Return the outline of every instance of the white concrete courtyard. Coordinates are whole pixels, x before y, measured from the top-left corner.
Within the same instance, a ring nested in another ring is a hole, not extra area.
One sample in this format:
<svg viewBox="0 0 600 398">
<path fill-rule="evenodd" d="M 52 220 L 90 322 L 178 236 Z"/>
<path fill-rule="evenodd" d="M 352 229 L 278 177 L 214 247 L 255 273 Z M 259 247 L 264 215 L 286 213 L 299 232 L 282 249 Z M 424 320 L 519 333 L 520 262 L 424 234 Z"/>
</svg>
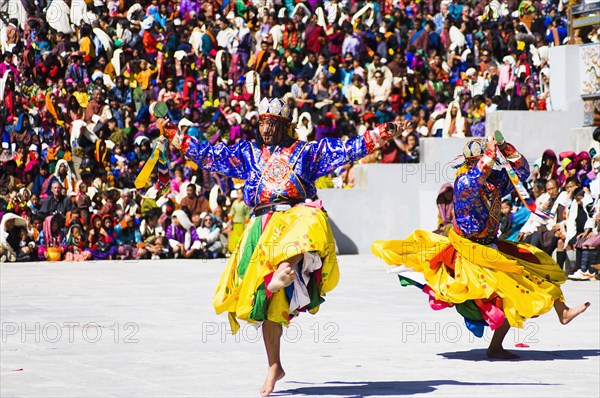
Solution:
<svg viewBox="0 0 600 398">
<path fill-rule="evenodd" d="M 140 261 L 136 262 L 0 264 L 0 393 L 1 397 L 208 396 L 258 396 L 267 369 L 262 339 L 254 327 L 244 325 L 237 336 L 231 336 L 225 315 L 215 316 L 211 297 L 224 264 L 221 260 L 204 261 Z M 276 385 L 275 396 L 347 396 L 540 397 L 600 397 L 600 282 L 567 282 L 563 288 L 569 305 L 592 302 L 587 312 L 567 326 L 560 325 L 554 312 L 528 322 L 524 329 L 510 331 L 504 346 L 521 355 L 521 360 L 510 362 L 488 361 L 484 355 L 491 332 L 482 339 L 473 338 L 454 308 L 436 312 L 428 308 L 426 296 L 414 287 L 401 288 L 396 276 L 387 274 L 385 265 L 372 255 L 340 256 L 341 281 L 316 316 L 302 314 L 284 334 L 282 349 L 286 377 Z"/>
</svg>

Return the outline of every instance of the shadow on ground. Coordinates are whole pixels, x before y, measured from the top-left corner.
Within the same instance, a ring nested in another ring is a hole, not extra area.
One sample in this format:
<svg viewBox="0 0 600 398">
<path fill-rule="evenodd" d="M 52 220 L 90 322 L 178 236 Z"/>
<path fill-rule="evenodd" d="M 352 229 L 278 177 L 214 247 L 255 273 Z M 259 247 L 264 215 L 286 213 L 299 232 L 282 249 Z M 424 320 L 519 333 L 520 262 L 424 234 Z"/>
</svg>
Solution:
<svg viewBox="0 0 600 398">
<path fill-rule="evenodd" d="M 300 387 L 281 391 L 277 391 L 274 395 L 280 396 L 289 395 L 324 396 L 324 395 L 357 397 L 372 396 L 396 396 L 420 394 L 434 392 L 436 388 L 443 385 L 466 386 L 504 386 L 547 385 L 549 384 L 531 383 L 485 383 L 463 382 L 452 380 L 427 380 L 423 381 L 397 381 L 353 382 L 333 381 L 318 385 Z M 291 382 L 305 385 L 309 383 Z"/>
<path fill-rule="evenodd" d="M 333 219 L 329 218 L 329 223 L 333 233 L 338 251 L 338 254 L 348 255 L 351 254 L 358 254 L 358 249 L 356 245 L 349 236 L 343 233 L 337 225 Z"/>
<path fill-rule="evenodd" d="M 510 349 L 508 350 L 520 356 L 521 358 L 513 361 L 542 361 L 565 360 L 581 360 L 600 356 L 600 350 L 596 349 L 566 350 L 542 351 L 523 349 Z M 439 353 L 439 355 L 447 359 L 473 361 L 492 361 L 496 362 L 499 361 L 486 358 L 486 349 L 474 349 L 472 350 L 466 351 Z"/>
</svg>

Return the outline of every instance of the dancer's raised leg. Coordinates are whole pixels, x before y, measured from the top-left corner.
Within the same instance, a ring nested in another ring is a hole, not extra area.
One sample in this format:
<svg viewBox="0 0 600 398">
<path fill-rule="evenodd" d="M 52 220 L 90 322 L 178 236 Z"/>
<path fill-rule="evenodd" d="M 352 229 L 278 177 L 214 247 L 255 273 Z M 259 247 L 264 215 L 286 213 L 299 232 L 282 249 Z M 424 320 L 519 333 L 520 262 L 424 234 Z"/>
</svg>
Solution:
<svg viewBox="0 0 600 398">
<path fill-rule="evenodd" d="M 584 312 L 591 304 L 587 302 L 580 306 L 572 308 L 567 307 L 563 301 L 555 300 L 554 307 L 557 314 L 562 325 L 566 325 L 567 324 L 580 314 Z"/>
<path fill-rule="evenodd" d="M 295 267 L 303 257 L 303 254 L 299 254 L 279 264 L 279 265 L 267 287 L 267 288 L 272 294 L 291 284 L 292 284 L 296 276 Z"/>
</svg>

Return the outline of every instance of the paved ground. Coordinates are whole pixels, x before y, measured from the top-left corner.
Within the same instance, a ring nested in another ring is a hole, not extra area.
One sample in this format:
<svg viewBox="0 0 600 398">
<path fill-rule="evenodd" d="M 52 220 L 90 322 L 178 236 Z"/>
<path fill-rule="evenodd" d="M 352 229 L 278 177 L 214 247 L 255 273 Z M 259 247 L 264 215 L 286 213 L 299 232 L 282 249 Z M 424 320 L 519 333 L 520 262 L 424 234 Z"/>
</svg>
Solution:
<svg viewBox="0 0 600 398">
<path fill-rule="evenodd" d="M 225 316 L 215 316 L 210 299 L 224 263 L 217 260 L 209 262 L 172 261 L 168 262 L 52 264 L 0 264 L 0 317 L 2 333 L 0 356 L 0 393 L 1 397 L 20 396 L 257 396 L 266 368 L 262 342 L 254 327 L 244 327 L 236 337 L 229 334 Z M 553 313 L 527 323 L 525 328 L 509 334 L 506 343 L 523 357 L 520 361 L 511 363 L 487 361 L 484 355 L 489 337 L 482 339 L 472 338 L 463 325 L 462 318 L 452 309 L 435 312 L 429 309 L 424 295 L 414 288 L 401 288 L 395 276 L 386 274 L 385 267 L 373 255 L 341 256 L 342 279 L 317 316 L 303 315 L 285 332 L 283 348 L 284 366 L 288 374 L 276 388 L 277 395 L 316 396 L 396 396 L 411 395 L 476 397 L 483 396 L 508 397 L 598 397 L 600 366 L 600 282 L 567 282 L 564 289 L 569 303 L 593 302 L 589 311 L 568 326 L 561 326 Z M 520 342 L 530 347 L 514 348 Z"/>
</svg>

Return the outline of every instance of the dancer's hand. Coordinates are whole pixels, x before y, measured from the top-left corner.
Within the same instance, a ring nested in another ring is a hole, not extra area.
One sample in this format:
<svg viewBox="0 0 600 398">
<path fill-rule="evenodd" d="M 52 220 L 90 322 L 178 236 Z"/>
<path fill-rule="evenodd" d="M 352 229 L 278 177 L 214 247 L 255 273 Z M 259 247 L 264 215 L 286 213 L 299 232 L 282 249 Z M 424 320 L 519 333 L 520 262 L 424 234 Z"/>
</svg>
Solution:
<svg viewBox="0 0 600 398">
<path fill-rule="evenodd" d="M 165 125 L 167 121 L 166 118 L 157 118 L 155 122 L 155 124 L 159 129 L 161 135 L 164 135 L 164 125 Z"/>
<path fill-rule="evenodd" d="M 403 132 L 407 130 L 410 126 L 411 121 L 407 120 L 405 120 L 401 122 L 393 122 L 387 123 L 393 125 L 393 128 L 388 128 L 390 133 L 392 137 L 396 137 L 401 136 Z"/>
<path fill-rule="evenodd" d="M 495 152 L 496 146 L 497 146 L 497 142 L 495 138 L 493 136 L 489 136 L 487 140 L 487 149 L 489 149 Z"/>
</svg>

